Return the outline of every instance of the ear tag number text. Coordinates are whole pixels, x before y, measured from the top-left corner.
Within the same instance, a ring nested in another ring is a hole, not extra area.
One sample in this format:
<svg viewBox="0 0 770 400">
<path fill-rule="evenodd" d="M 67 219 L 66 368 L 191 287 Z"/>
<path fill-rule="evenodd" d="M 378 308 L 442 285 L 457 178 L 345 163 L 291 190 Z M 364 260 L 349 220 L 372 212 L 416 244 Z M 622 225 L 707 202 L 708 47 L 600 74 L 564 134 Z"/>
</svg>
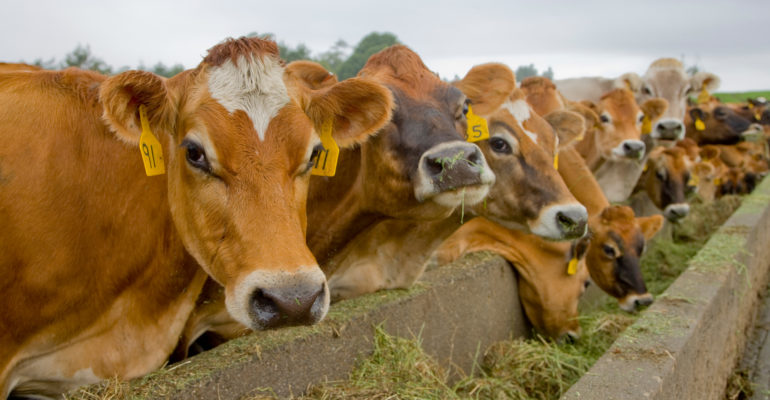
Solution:
<svg viewBox="0 0 770 400">
<path fill-rule="evenodd" d="M 151 130 L 149 124 L 146 114 L 146 110 L 144 105 L 139 106 L 140 119 L 142 127 L 142 133 L 139 142 L 139 147 L 142 157 L 146 174 L 148 176 L 161 175 L 165 173 L 165 166 L 163 157 L 162 146 Z"/>
<path fill-rule="evenodd" d="M 489 139 L 489 134 L 487 122 L 485 118 L 475 115 L 472 111 L 471 105 L 469 103 L 468 110 L 466 115 L 467 121 L 467 131 L 466 133 L 468 142 L 477 142 L 483 140 Z"/>
<path fill-rule="evenodd" d="M 322 148 L 322 150 L 312 159 L 313 165 L 311 172 L 312 175 L 333 177 L 335 174 L 340 150 L 336 142 L 332 136 L 332 120 L 324 122 L 320 136 Z"/>
</svg>

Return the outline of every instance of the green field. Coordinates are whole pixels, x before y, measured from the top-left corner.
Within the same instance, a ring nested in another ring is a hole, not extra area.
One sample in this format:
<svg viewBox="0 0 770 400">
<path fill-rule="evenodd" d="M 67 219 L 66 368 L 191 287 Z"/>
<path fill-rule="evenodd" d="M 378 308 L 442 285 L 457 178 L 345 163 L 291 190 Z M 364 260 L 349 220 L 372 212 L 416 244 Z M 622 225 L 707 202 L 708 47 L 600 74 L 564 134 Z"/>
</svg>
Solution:
<svg viewBox="0 0 770 400">
<path fill-rule="evenodd" d="M 763 91 L 735 92 L 725 93 L 714 93 L 713 96 L 717 97 L 721 102 L 726 103 L 737 103 L 746 102 L 747 98 L 765 97 L 766 99 L 770 99 L 770 90 L 765 90 Z"/>
</svg>

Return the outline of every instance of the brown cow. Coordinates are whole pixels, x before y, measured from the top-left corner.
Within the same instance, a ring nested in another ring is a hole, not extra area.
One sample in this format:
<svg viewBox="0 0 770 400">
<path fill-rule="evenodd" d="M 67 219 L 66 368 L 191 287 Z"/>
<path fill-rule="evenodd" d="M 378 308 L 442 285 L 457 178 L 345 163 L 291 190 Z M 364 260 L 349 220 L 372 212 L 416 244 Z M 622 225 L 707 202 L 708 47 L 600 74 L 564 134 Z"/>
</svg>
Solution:
<svg viewBox="0 0 770 400">
<path fill-rule="evenodd" d="M 666 148 L 661 146 L 653 149 L 648 157 L 644 172 L 638 183 L 635 191 L 636 195 L 632 198 L 632 206 L 638 215 L 650 215 L 662 212 L 664 217 L 670 221 L 675 222 L 685 217 L 689 212 L 689 206 L 686 201 L 686 197 L 690 180 L 690 162 L 687 156 L 687 152 L 681 147 Z"/>
<path fill-rule="evenodd" d="M 588 284 L 589 274 L 582 259 L 585 248 L 585 243 L 551 242 L 517 230 L 510 230 L 483 218 L 475 218 L 462 226 L 444 241 L 435 253 L 436 261 L 441 265 L 455 260 L 464 254 L 475 251 L 492 251 L 502 256 L 512 264 L 518 273 L 518 281 L 519 294 L 525 313 L 535 328 L 544 334 L 558 340 L 575 340 L 579 338 L 580 328 L 578 317 L 578 301 Z M 577 261 L 574 271 L 569 271 L 573 258 Z"/>
<path fill-rule="evenodd" d="M 341 152 L 336 177 L 315 177 L 311 181 L 308 205 L 308 243 L 313 253 L 323 265 L 350 240 L 372 224 L 388 218 L 432 220 L 445 218 L 462 204 L 469 206 L 480 202 L 486 195 L 495 178 L 478 146 L 464 141 L 466 126 L 466 98 L 461 91 L 441 80 L 425 66 L 418 55 L 405 46 L 397 45 L 381 51 L 370 58 L 358 75 L 388 87 L 393 94 L 396 105 L 392 119 L 379 133 L 358 147 Z"/>
<path fill-rule="evenodd" d="M 327 313 L 329 298 L 326 280 L 304 240 L 305 204 L 312 154 L 319 140 L 315 131 L 330 121 L 336 141 L 344 148 L 362 141 L 389 120 L 393 98 L 381 85 L 354 78 L 296 102 L 290 97 L 282 81 L 283 66 L 275 43 L 254 38 L 230 39 L 212 48 L 197 67 L 167 79 L 142 71 L 129 71 L 108 78 L 92 72 L 70 69 L 62 71 L 10 72 L 0 74 L 0 131 L 4 144 L 0 149 L 0 208 L 4 227 L 0 232 L 3 299 L 0 312 L 0 396 L 56 397 L 75 386 L 113 377 L 128 379 L 153 371 L 167 360 L 208 276 L 223 286 L 229 316 L 254 329 L 317 322 Z"/>
<path fill-rule="evenodd" d="M 729 107 L 719 104 L 692 106 L 687 111 L 687 115 L 684 121 L 687 137 L 693 139 L 699 146 L 710 144 L 735 144 L 742 140 L 751 138 L 755 136 L 764 136 L 764 130 L 760 124 L 754 122 L 750 119 L 745 118 Z"/>
</svg>

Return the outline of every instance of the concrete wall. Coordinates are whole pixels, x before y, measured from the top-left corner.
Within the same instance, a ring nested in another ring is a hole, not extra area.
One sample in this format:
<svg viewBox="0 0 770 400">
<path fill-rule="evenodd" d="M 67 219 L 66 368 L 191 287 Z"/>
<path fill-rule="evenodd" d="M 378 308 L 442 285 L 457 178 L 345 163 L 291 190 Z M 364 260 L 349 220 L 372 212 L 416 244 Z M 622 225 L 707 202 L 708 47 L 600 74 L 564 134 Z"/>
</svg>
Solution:
<svg viewBox="0 0 770 400">
<path fill-rule="evenodd" d="M 765 180 L 690 262 L 690 266 L 633 325 L 629 327 L 587 374 L 564 395 L 563 399 L 716 399 L 723 397 L 727 379 L 737 362 L 751 328 L 759 296 L 767 285 L 770 260 L 770 214 L 767 209 L 770 202 L 770 180 Z"/>
<path fill-rule="evenodd" d="M 271 393 L 281 397 L 300 394 L 311 384 L 324 381 L 345 379 L 358 359 L 371 355 L 374 326 L 381 324 L 388 333 L 408 338 L 420 337 L 425 350 L 446 365 L 453 365 L 469 373 L 475 361 L 492 342 L 524 335 L 529 332 L 518 297 L 513 269 L 501 258 L 485 252 L 467 256 L 450 265 L 427 271 L 424 279 L 414 289 L 382 292 L 334 304 L 324 322 L 311 327 L 296 327 L 256 333 L 230 342 L 178 364 L 131 382 L 131 392 L 122 394 L 126 398 L 220 399 L 235 399 L 259 393 Z M 254 388 L 270 388 L 263 392 Z"/>
</svg>

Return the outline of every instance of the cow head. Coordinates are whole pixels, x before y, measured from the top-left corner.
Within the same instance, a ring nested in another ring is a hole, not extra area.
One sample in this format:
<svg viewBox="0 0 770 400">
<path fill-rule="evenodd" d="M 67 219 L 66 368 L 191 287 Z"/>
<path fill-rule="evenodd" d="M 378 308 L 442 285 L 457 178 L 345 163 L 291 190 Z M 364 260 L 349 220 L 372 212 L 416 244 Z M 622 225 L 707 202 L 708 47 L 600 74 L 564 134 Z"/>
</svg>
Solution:
<svg viewBox="0 0 770 400">
<path fill-rule="evenodd" d="M 583 239 L 573 243 L 551 243 L 531 237 L 521 241 L 525 243 L 532 242 L 526 249 L 527 256 L 531 257 L 531 261 L 517 261 L 511 262 L 519 275 L 518 283 L 519 295 L 526 315 L 535 328 L 542 333 L 559 341 L 566 340 L 573 341 L 579 339 L 580 333 L 578 302 L 589 283 L 589 273 L 584 260 L 587 241 Z M 570 262 L 577 262 L 576 271 L 570 271 Z"/>
<path fill-rule="evenodd" d="M 395 45 L 372 55 L 358 76 L 383 84 L 391 90 L 396 104 L 392 119 L 374 136 L 361 147 L 361 190 L 367 211 L 394 217 L 426 219 L 446 216 L 459 206 L 476 204 L 485 197 L 495 178 L 478 146 L 464 141 L 466 128 L 467 98 L 460 90 L 444 82 L 426 67 L 418 55 L 405 46 Z M 489 81 L 485 89 L 494 90 L 496 81 Z"/>
<path fill-rule="evenodd" d="M 526 100 L 539 115 L 543 116 L 553 111 L 564 109 L 567 103 L 558 92 L 556 87 L 550 79 L 544 77 L 535 76 L 525 78 L 520 84 L 521 89 L 526 93 Z"/>
<path fill-rule="evenodd" d="M 645 144 L 641 139 L 641 130 L 644 119 L 644 114 L 634 99 L 633 95 L 628 89 L 616 89 L 603 95 L 599 103 L 595 104 L 587 101 L 583 103 L 591 108 L 599 117 L 599 124 L 593 138 L 578 148 L 582 154 L 588 152 L 593 147 L 594 151 L 598 151 L 598 156 L 606 160 L 640 160 L 644 157 L 646 148 Z M 589 166 L 596 164 L 589 161 Z"/>
<path fill-rule="evenodd" d="M 274 42 L 254 38 L 228 39 L 213 47 L 198 67 L 167 79 L 143 71 L 129 71 L 109 78 L 102 84 L 100 96 L 104 104 L 104 118 L 123 140 L 133 145 L 139 142 L 143 124 L 147 124 L 162 143 L 166 176 L 146 179 L 167 179 L 169 203 L 174 224 L 186 249 L 209 275 L 225 288 L 227 310 L 239 322 L 253 329 L 262 329 L 279 325 L 313 323 L 322 319 L 328 310 L 329 294 L 325 278 L 305 242 L 305 206 L 313 152 L 318 150 L 320 126 L 330 124 L 335 139 L 344 147 L 363 141 L 389 119 L 392 102 L 388 90 L 373 83 L 353 80 L 337 84 L 298 101 L 290 97 L 282 79 L 284 69 Z M 141 108 L 146 109 L 146 120 L 141 119 Z"/>
<path fill-rule="evenodd" d="M 687 117 L 685 121 L 687 136 L 696 141 L 699 145 L 714 144 L 734 144 L 744 139 L 762 135 L 764 131 L 761 125 L 741 116 L 734 110 L 726 106 L 717 104 L 713 107 L 703 105 L 690 107 L 687 112 Z"/>
<path fill-rule="evenodd" d="M 477 142 L 497 179 L 486 200 L 472 209 L 474 213 L 491 219 L 505 226 L 521 228 L 543 237 L 560 240 L 580 237 L 586 232 L 587 210 L 576 201 L 563 182 L 554 164 L 558 144 L 558 140 L 552 127 L 531 109 L 524 98 L 524 94 L 513 86 L 513 72 L 505 65 L 493 63 L 473 67 L 464 78 L 455 84 L 470 98 L 474 112 L 487 118 L 491 138 Z M 493 86 L 497 90 L 493 91 L 486 88 L 487 83 L 501 81 Z"/>
<path fill-rule="evenodd" d="M 704 90 L 710 93 L 719 87 L 720 81 L 716 75 L 706 72 L 700 72 L 691 77 L 686 73 L 681 62 L 671 58 L 661 58 L 652 63 L 642 78 L 643 82 L 638 92 L 636 92 L 636 97 L 640 104 L 649 99 L 656 97 L 662 98 L 668 101 L 669 106 L 663 117 L 654 124 L 651 134 L 654 139 L 671 140 L 678 140 L 683 138 L 685 134 L 684 120 L 689 96 L 699 94 Z"/>
<path fill-rule="evenodd" d="M 641 305 L 649 305 L 652 301 L 652 295 L 648 293 L 640 268 L 640 258 L 644 249 L 646 241 L 653 237 L 662 226 L 663 219 L 659 214 L 648 217 L 635 217 L 631 207 L 615 205 L 605 209 L 591 221 L 590 243 L 586 253 L 586 263 L 590 272 L 592 280 L 602 289 L 609 294 L 618 299 L 620 307 L 627 311 L 632 311 Z"/>
<path fill-rule="evenodd" d="M 669 148 L 659 147 L 652 150 L 647 160 L 645 170 L 637 184 L 637 188 L 646 191 L 652 201 L 658 209 L 663 210 L 664 217 L 670 221 L 675 222 L 685 217 L 689 212 L 689 206 L 686 202 L 687 187 L 690 180 L 689 162 L 685 150 L 680 147 Z"/>
</svg>

